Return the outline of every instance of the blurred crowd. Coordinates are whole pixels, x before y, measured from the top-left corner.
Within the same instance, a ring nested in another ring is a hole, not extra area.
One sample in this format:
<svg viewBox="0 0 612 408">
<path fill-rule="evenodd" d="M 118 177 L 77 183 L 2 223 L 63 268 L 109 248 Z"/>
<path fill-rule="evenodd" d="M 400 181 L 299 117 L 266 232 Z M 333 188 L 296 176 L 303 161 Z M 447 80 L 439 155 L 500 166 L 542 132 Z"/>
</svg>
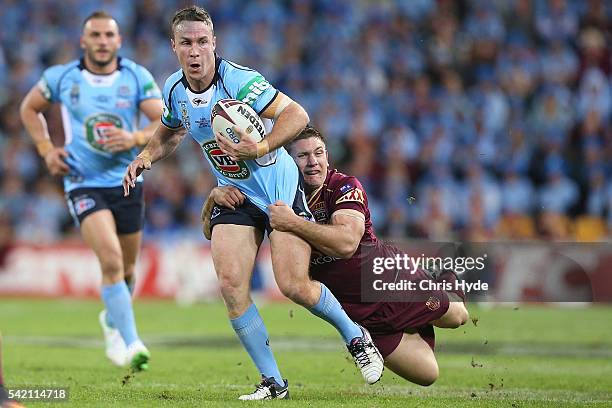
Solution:
<svg viewBox="0 0 612 408">
<path fill-rule="evenodd" d="M 611 74 L 612 4 L 603 0 L 284 0 L 213 0 L 199 3 L 211 12 L 220 56 L 259 70 L 271 83 L 307 108 L 312 121 L 330 140 L 330 159 L 335 167 L 359 178 L 368 193 L 373 219 L 380 235 L 393 238 L 424 237 L 436 240 L 548 239 L 589 241 L 606 239 L 612 229 L 612 78 Z M 179 68 L 169 44 L 169 20 L 176 9 L 188 3 L 162 0 L 0 0 L 0 240 L 49 242 L 74 234 L 59 181 L 48 177 L 19 121 L 18 104 L 47 66 L 80 57 L 78 39 L 83 18 L 96 9 L 103 9 L 117 18 L 123 37 L 122 54 L 149 68 L 161 87 L 168 75 Z M 146 238 L 200 237 L 200 206 L 214 182 L 198 146 L 186 138 L 177 153 L 146 174 Z M 56 109 L 47 114 L 54 141 L 61 143 L 61 123 Z"/>
</svg>

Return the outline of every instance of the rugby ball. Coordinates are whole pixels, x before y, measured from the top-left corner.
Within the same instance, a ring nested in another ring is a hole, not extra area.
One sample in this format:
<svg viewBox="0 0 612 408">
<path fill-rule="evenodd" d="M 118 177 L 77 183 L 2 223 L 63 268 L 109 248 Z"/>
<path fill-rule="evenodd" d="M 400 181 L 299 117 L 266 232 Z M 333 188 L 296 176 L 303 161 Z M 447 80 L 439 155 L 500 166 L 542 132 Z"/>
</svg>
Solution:
<svg viewBox="0 0 612 408">
<path fill-rule="evenodd" d="M 230 139 L 235 143 L 239 143 L 239 136 L 233 130 L 234 126 L 242 130 L 247 134 L 254 138 L 257 143 L 265 137 L 265 128 L 262 120 L 256 112 L 247 104 L 238 100 L 232 99 L 220 99 L 214 106 L 211 112 L 211 118 L 212 128 L 215 134 L 219 133 Z"/>
</svg>

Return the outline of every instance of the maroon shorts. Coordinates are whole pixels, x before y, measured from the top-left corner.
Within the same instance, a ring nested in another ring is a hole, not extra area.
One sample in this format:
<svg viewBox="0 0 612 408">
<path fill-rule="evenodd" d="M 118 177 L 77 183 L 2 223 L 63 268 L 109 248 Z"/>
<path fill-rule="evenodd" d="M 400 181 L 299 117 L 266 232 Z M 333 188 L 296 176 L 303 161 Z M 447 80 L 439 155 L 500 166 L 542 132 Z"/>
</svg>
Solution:
<svg viewBox="0 0 612 408">
<path fill-rule="evenodd" d="M 441 318 L 447 311 L 449 307 L 449 297 L 444 291 L 432 291 L 426 302 L 383 302 L 375 304 L 341 303 L 349 317 L 369 330 L 374 342 L 385 359 L 399 344 L 404 333 L 419 333 L 433 350 L 435 346 L 435 335 L 431 321 Z"/>
</svg>

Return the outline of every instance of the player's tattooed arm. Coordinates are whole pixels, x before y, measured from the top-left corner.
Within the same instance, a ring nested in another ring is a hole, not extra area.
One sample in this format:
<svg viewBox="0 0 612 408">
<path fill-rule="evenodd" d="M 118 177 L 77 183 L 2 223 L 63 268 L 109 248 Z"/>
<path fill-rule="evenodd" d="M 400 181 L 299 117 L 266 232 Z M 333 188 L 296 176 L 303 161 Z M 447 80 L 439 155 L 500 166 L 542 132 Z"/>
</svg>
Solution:
<svg viewBox="0 0 612 408">
<path fill-rule="evenodd" d="M 281 201 L 268 206 L 271 227 L 281 231 L 294 233 L 309 243 L 324 254 L 340 258 L 348 259 L 355 253 L 365 229 L 363 214 L 354 210 L 342 210 L 339 214 L 334 213 L 331 225 L 319 224 L 307 221 L 295 214 L 291 208 Z"/>
</svg>

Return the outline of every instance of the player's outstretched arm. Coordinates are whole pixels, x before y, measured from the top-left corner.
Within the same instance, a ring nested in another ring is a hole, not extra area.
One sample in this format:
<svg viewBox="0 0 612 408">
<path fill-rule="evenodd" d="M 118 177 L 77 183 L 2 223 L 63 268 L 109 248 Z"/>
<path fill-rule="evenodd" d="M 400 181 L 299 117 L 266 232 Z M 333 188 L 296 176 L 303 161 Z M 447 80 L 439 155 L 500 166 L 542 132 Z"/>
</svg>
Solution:
<svg viewBox="0 0 612 408">
<path fill-rule="evenodd" d="M 280 201 L 268 206 L 270 217 L 270 223 L 273 229 L 294 233 L 323 253 L 327 255 L 345 259 L 349 258 L 354 254 L 365 231 L 364 215 L 354 210 L 341 210 L 332 214 L 332 225 L 319 224 L 307 221 L 296 215 L 290 207 Z"/>
<path fill-rule="evenodd" d="M 51 141 L 48 131 L 46 121 L 42 113 L 52 104 L 43 95 L 38 86 L 34 86 L 25 97 L 20 106 L 20 118 L 25 128 L 32 139 L 40 156 L 44 161 L 51 175 L 66 175 L 69 171 L 69 167 L 63 160 L 68 156 L 63 147 L 55 147 Z"/>
<path fill-rule="evenodd" d="M 124 189 L 124 196 L 128 196 L 130 188 L 134 188 L 138 176 L 145 170 L 149 170 L 154 162 L 166 157 L 173 152 L 184 137 L 186 133 L 185 128 L 175 129 L 170 129 L 162 124 L 157 127 L 149 142 L 143 150 L 130 164 L 127 168 L 122 184 Z"/>
</svg>

